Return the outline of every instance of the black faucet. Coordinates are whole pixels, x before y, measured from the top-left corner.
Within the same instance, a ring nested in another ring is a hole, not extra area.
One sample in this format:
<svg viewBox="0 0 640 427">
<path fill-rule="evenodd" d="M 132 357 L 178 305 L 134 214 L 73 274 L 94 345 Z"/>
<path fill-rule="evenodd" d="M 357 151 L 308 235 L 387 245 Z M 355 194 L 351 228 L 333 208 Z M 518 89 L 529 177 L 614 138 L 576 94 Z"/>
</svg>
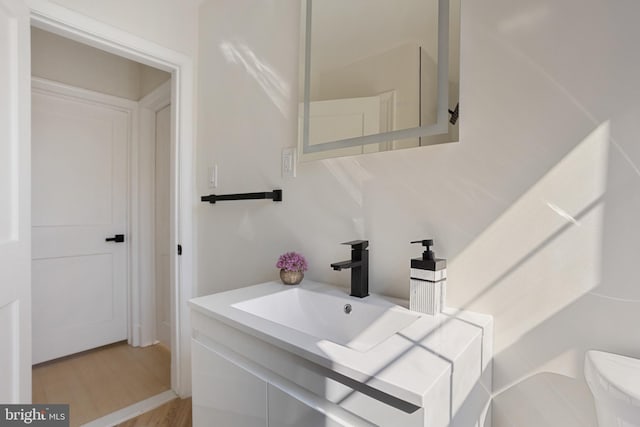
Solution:
<svg viewBox="0 0 640 427">
<path fill-rule="evenodd" d="M 351 296 L 363 298 L 369 295 L 368 286 L 368 257 L 369 253 L 367 248 L 369 243 L 367 240 L 358 240 L 344 243 L 341 244 L 350 245 L 352 249 L 351 256 L 351 260 L 333 263 L 330 265 L 334 270 L 338 271 L 349 268 L 351 269 Z"/>
</svg>

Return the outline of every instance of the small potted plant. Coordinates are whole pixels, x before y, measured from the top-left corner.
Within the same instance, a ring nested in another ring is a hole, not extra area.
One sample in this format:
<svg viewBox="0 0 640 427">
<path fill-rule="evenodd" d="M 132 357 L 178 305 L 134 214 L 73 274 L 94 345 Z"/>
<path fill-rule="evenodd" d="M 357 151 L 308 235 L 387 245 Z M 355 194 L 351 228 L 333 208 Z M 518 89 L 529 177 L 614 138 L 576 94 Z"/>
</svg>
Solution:
<svg viewBox="0 0 640 427">
<path fill-rule="evenodd" d="M 300 283 L 304 277 L 304 272 L 308 268 L 306 260 L 303 255 L 295 252 L 288 252 L 281 255 L 280 256 L 276 265 L 277 268 L 280 268 L 280 277 L 283 283 L 289 285 L 296 285 Z"/>
</svg>

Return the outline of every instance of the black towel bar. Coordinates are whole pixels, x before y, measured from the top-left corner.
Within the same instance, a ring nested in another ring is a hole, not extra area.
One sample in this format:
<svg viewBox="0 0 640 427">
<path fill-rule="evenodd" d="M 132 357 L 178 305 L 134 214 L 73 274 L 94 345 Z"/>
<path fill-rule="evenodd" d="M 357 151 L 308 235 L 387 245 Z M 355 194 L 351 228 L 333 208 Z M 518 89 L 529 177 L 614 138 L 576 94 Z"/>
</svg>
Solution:
<svg viewBox="0 0 640 427">
<path fill-rule="evenodd" d="M 242 200 L 259 199 L 271 199 L 275 202 L 279 202 L 282 201 L 282 189 L 276 189 L 271 192 L 244 193 L 221 195 L 217 195 L 213 194 L 206 196 L 202 196 L 201 199 L 202 202 L 216 203 L 218 201 Z"/>
</svg>

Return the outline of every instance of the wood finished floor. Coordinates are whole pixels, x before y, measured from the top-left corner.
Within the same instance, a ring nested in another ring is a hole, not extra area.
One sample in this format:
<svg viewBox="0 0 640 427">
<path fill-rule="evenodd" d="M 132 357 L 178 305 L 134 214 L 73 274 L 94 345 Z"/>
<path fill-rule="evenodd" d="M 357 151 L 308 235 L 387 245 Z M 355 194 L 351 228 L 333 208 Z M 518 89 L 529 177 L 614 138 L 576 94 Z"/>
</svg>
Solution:
<svg viewBox="0 0 640 427">
<path fill-rule="evenodd" d="M 187 399 L 175 399 L 153 410 L 118 425 L 117 427 L 192 427 L 192 417 L 191 398 Z"/>
<path fill-rule="evenodd" d="M 118 343 L 37 365 L 33 367 L 33 403 L 68 403 L 70 407 L 70 426 L 75 427 L 170 389 L 170 352 L 160 345 L 133 348 L 125 343 Z"/>
</svg>

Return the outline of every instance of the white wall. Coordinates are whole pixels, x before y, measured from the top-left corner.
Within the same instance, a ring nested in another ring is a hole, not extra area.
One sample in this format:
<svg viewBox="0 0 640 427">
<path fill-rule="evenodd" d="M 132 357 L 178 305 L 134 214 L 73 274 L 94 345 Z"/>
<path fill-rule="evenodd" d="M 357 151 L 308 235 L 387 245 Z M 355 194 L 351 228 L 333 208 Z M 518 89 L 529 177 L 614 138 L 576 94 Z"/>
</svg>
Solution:
<svg viewBox="0 0 640 427">
<path fill-rule="evenodd" d="M 143 97 L 169 78 L 169 73 L 132 61 L 36 28 L 31 28 L 31 41 L 32 75 L 90 90 L 137 101 Z"/>
<path fill-rule="evenodd" d="M 50 3 L 54 3 L 72 10 L 76 12 L 159 44 L 165 47 L 194 57 L 197 50 L 197 26 L 193 22 L 197 14 L 198 0 L 134 0 L 43 0 Z"/>
<path fill-rule="evenodd" d="M 640 119 L 640 52 L 635 46 L 640 34 L 635 18 L 640 15 L 640 3 L 630 0 L 587 0 L 543 1 L 509 0 L 463 1 L 460 143 L 300 164 L 296 180 L 280 178 L 280 149 L 296 144 L 298 0 L 256 3 L 250 0 L 220 0 L 204 3 L 200 15 L 200 114 L 197 174 L 200 195 L 215 191 L 206 187 L 206 169 L 213 161 L 219 163 L 220 193 L 284 189 L 284 202 L 242 201 L 199 206 L 199 294 L 205 294 L 277 278 L 275 260 L 285 250 L 303 251 L 311 265 L 307 277 L 347 286 L 350 274 L 330 270 L 329 263 L 348 258 L 349 250 L 338 243 L 363 237 L 371 240 L 370 290 L 407 298 L 409 259 L 421 251 L 407 242 L 428 237 L 436 239 L 436 252 L 450 260 L 450 303 L 495 315 L 496 337 L 494 426 L 594 427 L 593 404 L 582 377 L 584 351 L 591 347 L 640 357 L 640 338 L 633 328 L 640 323 L 640 274 L 637 267 L 640 251 Z"/>
</svg>

